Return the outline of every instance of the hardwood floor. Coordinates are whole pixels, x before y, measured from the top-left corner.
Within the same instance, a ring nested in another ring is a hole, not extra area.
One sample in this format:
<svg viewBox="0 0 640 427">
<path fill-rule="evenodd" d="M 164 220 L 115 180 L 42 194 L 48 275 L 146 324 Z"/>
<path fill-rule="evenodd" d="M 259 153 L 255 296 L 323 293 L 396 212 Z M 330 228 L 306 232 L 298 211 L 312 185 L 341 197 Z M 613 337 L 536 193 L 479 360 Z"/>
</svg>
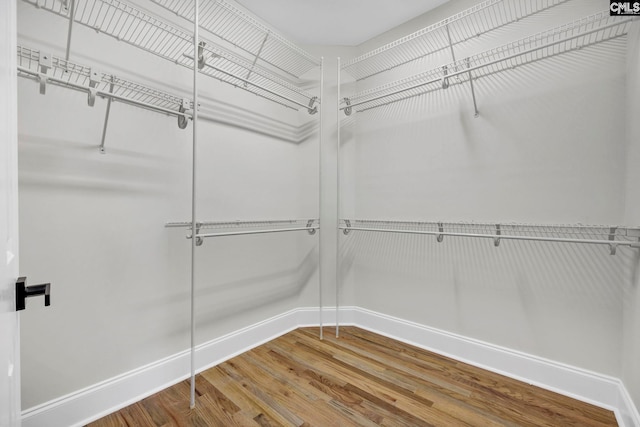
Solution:
<svg viewBox="0 0 640 427">
<path fill-rule="evenodd" d="M 319 341 L 317 328 L 298 329 L 197 375 L 196 385 L 197 401 L 195 409 L 189 410 L 189 381 L 184 381 L 89 425 L 95 427 L 118 426 L 408 426 L 572 426 L 617 426 L 613 412 L 458 362 L 354 327 L 342 327 L 339 340 L 326 328 L 324 341 Z"/>
</svg>

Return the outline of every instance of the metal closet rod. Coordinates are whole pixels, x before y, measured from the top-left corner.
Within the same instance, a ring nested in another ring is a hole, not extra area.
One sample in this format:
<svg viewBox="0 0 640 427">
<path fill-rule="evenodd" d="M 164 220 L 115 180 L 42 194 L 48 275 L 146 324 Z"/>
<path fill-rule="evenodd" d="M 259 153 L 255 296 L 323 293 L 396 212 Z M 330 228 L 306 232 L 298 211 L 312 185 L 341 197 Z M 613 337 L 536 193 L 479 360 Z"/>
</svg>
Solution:
<svg viewBox="0 0 640 427">
<path fill-rule="evenodd" d="M 219 232 L 214 233 L 196 234 L 196 238 L 220 237 L 225 236 L 245 235 L 256 234 L 281 233 L 279 232 L 306 231 L 312 231 L 319 230 L 321 226 L 310 226 L 308 227 L 292 227 L 276 229 L 251 230 L 241 231 Z"/>
<path fill-rule="evenodd" d="M 563 238 L 528 236 L 521 236 L 497 234 L 461 233 L 453 232 L 394 229 L 364 227 L 340 226 L 339 229 L 346 231 L 351 231 L 384 232 L 389 233 L 414 234 L 440 236 L 451 236 L 464 237 L 485 238 L 499 240 L 505 239 L 510 240 L 542 241 L 549 242 L 574 243 L 596 244 L 614 246 L 627 246 L 633 248 L 640 248 L 640 241 L 633 242 L 631 241 L 607 240 L 585 239 Z"/>
<path fill-rule="evenodd" d="M 52 76 L 46 75 L 46 80 L 61 86 L 68 87 L 80 91 L 88 93 L 94 91 L 97 96 L 117 100 L 124 103 L 136 105 L 148 109 L 176 116 L 183 116 L 191 118 L 192 114 L 188 112 L 181 112 L 158 106 L 141 101 L 131 99 L 123 96 L 97 89 L 93 89 L 83 85 L 71 82 Z M 19 66 L 17 68 L 19 72 L 30 75 L 39 79 L 41 73 Z"/>
<path fill-rule="evenodd" d="M 241 220 L 213 221 L 200 221 L 196 223 L 197 226 L 205 228 L 215 226 L 225 226 L 229 227 L 236 226 L 272 225 L 277 224 L 292 224 L 302 222 L 315 222 L 320 221 L 316 218 L 301 219 L 287 219 L 265 220 Z M 191 222 L 170 222 L 165 225 L 166 228 L 191 228 Z"/>
<path fill-rule="evenodd" d="M 372 102 L 428 85 L 440 82 L 444 79 L 450 79 L 453 77 L 464 74 L 505 61 L 521 56 L 529 54 L 537 51 L 543 49 L 560 44 L 614 27 L 622 25 L 633 21 L 633 17 L 625 20 L 600 27 L 569 37 L 519 52 L 491 61 L 481 64 L 459 71 L 451 73 L 439 78 L 416 84 L 406 88 L 399 89 L 387 94 L 377 96 L 372 98 L 357 102 L 350 102 L 350 104 L 339 108 L 343 110 Z M 458 64 L 453 63 L 449 66 L 453 67 Z"/>
</svg>

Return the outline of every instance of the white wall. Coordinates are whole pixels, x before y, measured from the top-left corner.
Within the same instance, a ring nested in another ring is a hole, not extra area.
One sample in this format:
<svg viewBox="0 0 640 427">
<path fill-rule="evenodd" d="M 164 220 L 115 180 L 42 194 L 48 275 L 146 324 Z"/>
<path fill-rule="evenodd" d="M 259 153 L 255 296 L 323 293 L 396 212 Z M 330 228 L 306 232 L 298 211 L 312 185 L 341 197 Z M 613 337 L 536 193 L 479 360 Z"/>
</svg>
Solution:
<svg viewBox="0 0 640 427">
<path fill-rule="evenodd" d="M 469 87 L 460 85 L 380 108 L 354 114 L 356 119 L 346 119 L 355 135 L 355 153 L 345 160 L 354 184 L 355 218 L 401 220 L 510 222 L 564 224 L 619 224 L 624 222 L 626 146 L 624 100 L 626 96 L 626 41 L 619 39 L 476 80 L 475 85 L 480 117 L 474 119 Z M 489 241 L 445 237 L 443 244 L 431 237 L 353 233 L 340 239 L 352 245 L 357 304 L 365 308 L 586 369 L 619 377 L 622 372 L 621 357 L 623 320 L 622 307 L 629 286 L 631 249 L 612 257 L 606 248 L 525 242 L 502 242 L 498 249 Z M 568 3 L 455 48 L 459 59 L 603 9 L 600 1 L 578 1 Z M 376 47 L 468 7 L 470 2 L 454 1 L 375 40 Z M 446 52 L 420 62 L 425 70 L 451 61 Z M 378 85 L 386 77 L 381 75 L 344 88 L 348 91 Z M 416 72 L 414 65 L 387 73 L 390 80 Z"/>
<path fill-rule="evenodd" d="M 629 224 L 640 225 L 640 197 L 638 193 L 637 186 L 640 181 L 640 172 L 638 168 L 640 161 L 640 122 L 636 119 L 640 113 L 640 24 L 635 23 L 633 29 L 629 35 L 626 108 L 626 124 L 628 148 L 627 155 L 627 183 L 626 192 L 627 200 L 625 221 Z M 632 260 L 632 282 L 625 292 L 624 299 L 624 315 L 625 313 L 623 356 L 623 380 L 632 397 L 637 408 L 640 408 L 640 254 L 636 253 Z"/>
<path fill-rule="evenodd" d="M 39 95 L 37 84 L 25 79 L 19 80 L 19 143 L 21 254 L 21 274 L 28 275 L 30 283 L 52 282 L 52 306 L 45 308 L 35 300 L 22 315 L 23 408 L 29 408 L 187 349 L 189 345 L 189 309 L 190 245 L 185 230 L 163 228 L 166 222 L 191 220 L 191 125 L 180 131 L 174 118 L 114 102 L 106 141 L 107 155 L 98 152 L 106 101 L 98 100 L 94 108 L 87 107 L 85 95 L 50 85 L 45 96 Z M 318 218 L 318 160 L 317 117 L 289 110 L 230 86 L 201 79 L 203 109 L 228 124 L 199 121 L 198 221 Z M 318 235 L 280 233 L 273 235 L 210 239 L 197 251 L 196 343 L 205 342 L 295 307 L 317 305 Z M 70 59 L 188 97 L 192 72 L 76 25 Z M 67 21 L 19 1 L 19 42 L 63 56 Z M 291 135 L 308 135 L 297 142 L 290 142 Z"/>
</svg>

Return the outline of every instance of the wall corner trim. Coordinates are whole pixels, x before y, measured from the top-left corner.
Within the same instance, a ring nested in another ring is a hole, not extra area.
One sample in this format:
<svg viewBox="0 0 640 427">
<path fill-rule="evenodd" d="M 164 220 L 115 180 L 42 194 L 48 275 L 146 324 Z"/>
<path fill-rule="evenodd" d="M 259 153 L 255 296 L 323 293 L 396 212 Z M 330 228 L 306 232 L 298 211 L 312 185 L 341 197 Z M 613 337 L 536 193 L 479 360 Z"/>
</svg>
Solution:
<svg viewBox="0 0 640 427">
<path fill-rule="evenodd" d="M 341 307 L 340 312 L 341 324 L 357 326 L 452 358 L 578 399 L 611 409 L 615 412 L 619 425 L 623 427 L 640 427 L 640 415 L 623 383 L 619 379 L 595 373 L 440 330 L 358 307 Z M 23 411 L 22 416 L 22 427 L 46 426 L 53 427 L 81 426 L 142 399 L 189 377 L 189 351 L 184 351 L 78 391 Z M 302 326 L 319 326 L 319 309 L 312 307 L 294 309 L 200 345 L 196 347 L 196 364 L 199 372 Z M 323 309 L 323 324 L 328 327 L 335 325 L 335 308 L 328 307 Z M 331 327 L 324 333 L 334 333 Z"/>
</svg>

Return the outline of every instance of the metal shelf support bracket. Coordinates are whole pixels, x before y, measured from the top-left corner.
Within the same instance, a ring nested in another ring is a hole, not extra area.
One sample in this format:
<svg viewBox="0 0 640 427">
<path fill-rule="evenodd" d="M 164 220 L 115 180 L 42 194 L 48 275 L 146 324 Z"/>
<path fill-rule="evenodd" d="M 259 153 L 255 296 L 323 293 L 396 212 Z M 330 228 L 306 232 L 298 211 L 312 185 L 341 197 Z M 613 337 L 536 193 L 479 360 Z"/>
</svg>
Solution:
<svg viewBox="0 0 640 427">
<path fill-rule="evenodd" d="M 92 108 L 95 104 L 96 96 L 97 92 L 96 88 L 101 80 L 101 73 L 91 69 L 89 75 L 90 73 L 90 78 L 88 96 L 88 105 Z"/>
<path fill-rule="evenodd" d="M 316 230 L 315 228 L 311 228 L 313 225 L 314 221 L 315 220 L 312 219 L 308 220 L 306 226 L 308 229 L 308 231 L 309 235 L 313 235 L 316 234 Z"/>
<path fill-rule="evenodd" d="M 470 70 L 468 73 L 471 92 L 472 96 L 474 111 L 474 117 L 477 118 L 479 117 L 479 112 L 477 106 L 472 73 Z M 467 68 L 471 68 L 470 62 L 470 58 L 465 58 L 465 62 L 467 66 Z"/>
<path fill-rule="evenodd" d="M 351 221 L 349 220 L 345 220 L 345 227 L 347 227 L 343 229 L 343 233 L 344 235 L 348 235 L 349 234 L 351 230 L 350 231 L 351 225 Z"/>
<path fill-rule="evenodd" d="M 188 123 L 188 119 L 186 115 L 178 115 L 177 119 L 178 121 L 178 125 L 179 129 L 184 129 L 186 128 Z M 188 111 L 190 106 L 190 100 L 185 98 L 186 99 L 183 99 L 181 104 L 179 108 L 179 113 L 184 113 Z"/>
<path fill-rule="evenodd" d="M 48 53 L 40 52 L 39 57 L 39 71 L 38 75 L 39 87 L 39 91 L 42 95 L 46 94 L 47 76 L 48 71 L 52 66 L 52 56 Z"/>
<path fill-rule="evenodd" d="M 345 97 L 344 99 L 343 97 L 344 102 L 346 105 L 347 106 L 343 110 L 346 116 L 350 116 L 352 113 L 352 111 L 351 102 L 349 98 Z"/>
<path fill-rule="evenodd" d="M 106 153 L 105 149 L 105 145 L 106 135 L 111 106 L 113 100 L 110 96 L 107 101 L 106 111 L 105 112 L 105 116 L 101 141 L 99 148 L 99 152 L 102 154 Z M 113 93 L 114 89 L 114 85 L 115 77 L 111 75 L 111 81 L 109 89 L 109 93 Z"/>
<path fill-rule="evenodd" d="M 615 237 L 617 229 L 617 227 L 610 227 L 609 238 L 610 241 L 615 241 Z M 609 245 L 610 249 L 610 255 L 616 255 L 617 249 L 617 245 L 613 243 Z"/>
<path fill-rule="evenodd" d="M 307 110 L 310 115 L 313 115 L 317 113 L 318 111 L 318 106 L 317 104 L 318 100 L 318 96 L 314 96 L 310 99 L 309 104 L 309 106 Z M 316 104 L 315 106 L 313 105 Z"/>
</svg>

